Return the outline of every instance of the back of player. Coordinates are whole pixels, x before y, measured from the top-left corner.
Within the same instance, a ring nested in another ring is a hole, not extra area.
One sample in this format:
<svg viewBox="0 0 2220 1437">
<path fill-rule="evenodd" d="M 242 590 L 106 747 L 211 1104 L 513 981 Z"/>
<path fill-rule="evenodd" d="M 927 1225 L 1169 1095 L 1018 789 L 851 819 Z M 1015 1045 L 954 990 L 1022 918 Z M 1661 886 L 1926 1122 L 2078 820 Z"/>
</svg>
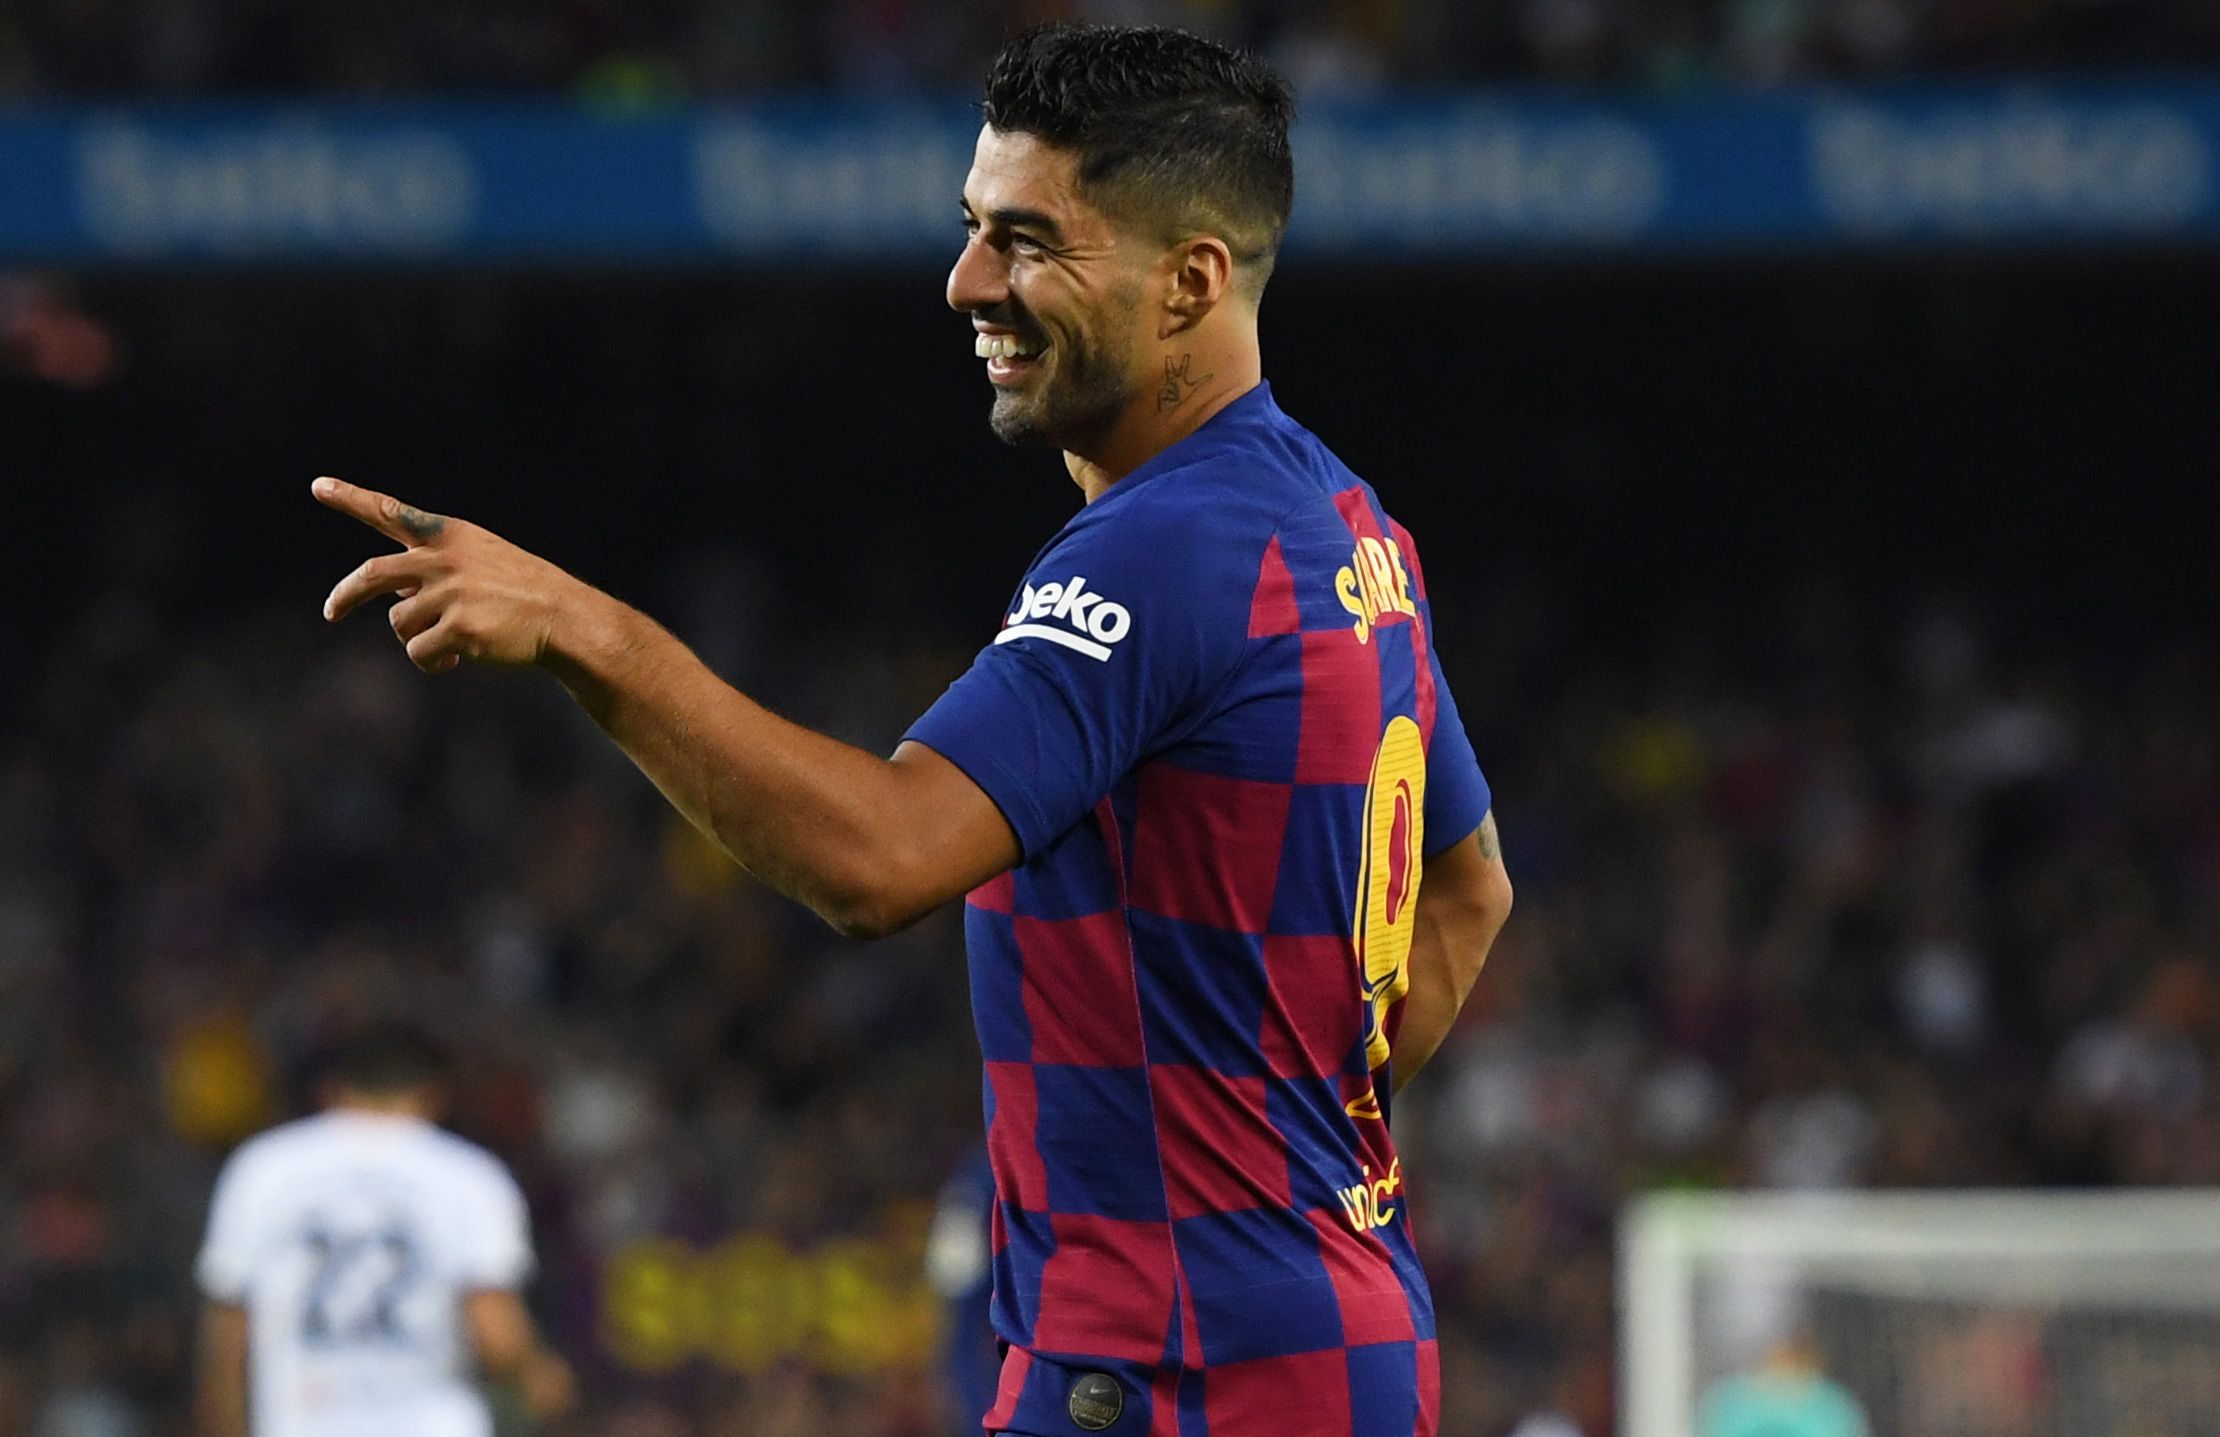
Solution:
<svg viewBox="0 0 2220 1437">
<path fill-rule="evenodd" d="M 235 1152 L 218 1180 L 197 1275 L 211 1312 L 211 1331 L 244 1317 L 245 1373 L 239 1399 L 222 1390 L 243 1380 L 221 1355 L 203 1360 L 202 1429 L 216 1434 L 242 1425 L 222 1411 L 242 1405 L 251 1437 L 489 1437 L 489 1408 L 474 1384 L 475 1344 L 466 1310 L 475 1293 L 514 1294 L 532 1263 L 525 1205 L 510 1175 L 492 1155 L 437 1127 L 407 1098 L 368 1092 L 342 1081 L 326 1111 L 257 1136 Z"/>
<path fill-rule="evenodd" d="M 994 1324 L 1011 1351 L 987 1430 L 1042 1437 L 1114 1426 L 1199 1437 L 1429 1437 L 1435 1426 L 1436 1355 L 1432 1302 L 1408 1232 L 1400 1161 L 1386 1123 L 1424 866 L 1482 828 L 1491 798 L 1436 661 L 1417 550 L 1371 490 L 1258 386 L 1090 504 L 1040 553 L 995 641 L 910 734 L 968 772 L 1009 816 L 1026 861 L 973 893 L 966 918 L 994 1173 Z"/>
</svg>

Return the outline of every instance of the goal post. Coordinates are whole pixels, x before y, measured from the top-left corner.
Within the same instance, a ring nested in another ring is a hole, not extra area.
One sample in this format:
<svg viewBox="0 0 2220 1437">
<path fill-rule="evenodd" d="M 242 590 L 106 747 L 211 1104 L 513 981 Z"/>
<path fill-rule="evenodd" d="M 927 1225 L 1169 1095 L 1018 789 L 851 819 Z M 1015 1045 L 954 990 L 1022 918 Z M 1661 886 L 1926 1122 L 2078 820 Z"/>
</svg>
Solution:
<svg viewBox="0 0 2220 1437">
<path fill-rule="evenodd" d="M 1741 1423 L 1728 1410 L 1764 1400 L 1857 1411 L 1873 1437 L 1993 1431 L 2081 1437 L 2220 1434 L 2220 1190 L 1976 1191 L 1800 1194 L 1669 1192 L 1634 1199 L 1620 1219 L 1620 1357 L 1623 1437 L 1730 1437 L 1739 1430 L 1853 1431 L 1848 1421 Z"/>
</svg>

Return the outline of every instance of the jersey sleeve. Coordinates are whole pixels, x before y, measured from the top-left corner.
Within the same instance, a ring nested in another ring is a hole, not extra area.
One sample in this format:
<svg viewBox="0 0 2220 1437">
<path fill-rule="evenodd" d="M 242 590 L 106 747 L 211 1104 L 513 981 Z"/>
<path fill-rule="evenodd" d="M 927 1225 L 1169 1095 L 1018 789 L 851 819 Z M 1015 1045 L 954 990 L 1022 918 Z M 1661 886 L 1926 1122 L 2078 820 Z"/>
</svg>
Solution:
<svg viewBox="0 0 2220 1437">
<path fill-rule="evenodd" d="M 235 1151 L 220 1171 L 212 1194 L 205 1236 L 195 1266 L 195 1279 L 203 1295 L 212 1301 L 235 1304 L 246 1300 L 255 1264 L 254 1241 L 259 1224 L 256 1219 L 254 1161 L 248 1148 Z"/>
<path fill-rule="evenodd" d="M 530 1277 L 534 1267 L 528 1205 L 512 1175 L 489 1154 L 471 1169 L 468 1200 L 458 1205 L 463 1224 L 458 1247 L 458 1282 L 466 1290 L 517 1289 Z"/>
<path fill-rule="evenodd" d="M 1242 545 L 1218 542 L 1186 511 L 1157 505 L 1127 509 L 1068 530 L 1038 558 L 995 639 L 906 735 L 955 763 L 997 803 L 1030 861 L 1082 818 L 1145 755 L 1199 720 L 1241 656 L 1258 553 L 1249 553 L 1248 574 L 1241 573 Z"/>
<path fill-rule="evenodd" d="M 1420 621 L 1424 626 L 1426 658 L 1435 698 L 1435 717 L 1428 743 L 1423 856 L 1429 858 L 1454 846 L 1475 832 L 1492 808 L 1492 794 L 1466 731 L 1439 659 L 1430 594 L 1416 544 L 1408 530 L 1393 524 L 1393 536 L 1407 557 L 1418 590 Z"/>
<path fill-rule="evenodd" d="M 1427 783 L 1425 795 L 1424 856 L 1431 857 L 1462 841 L 1478 828 L 1491 809 L 1493 797 L 1440 666 L 1437 651 L 1429 644 L 1428 662 L 1432 669 L 1436 699 L 1435 722 L 1427 753 Z"/>
</svg>

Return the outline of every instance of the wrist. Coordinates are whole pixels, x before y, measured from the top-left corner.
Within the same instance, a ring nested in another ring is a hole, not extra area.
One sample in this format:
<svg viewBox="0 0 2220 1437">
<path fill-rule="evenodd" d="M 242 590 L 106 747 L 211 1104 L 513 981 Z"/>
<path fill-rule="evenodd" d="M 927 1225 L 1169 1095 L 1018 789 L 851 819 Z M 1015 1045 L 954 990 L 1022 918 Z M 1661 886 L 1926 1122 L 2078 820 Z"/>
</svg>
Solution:
<svg viewBox="0 0 2220 1437">
<path fill-rule="evenodd" d="M 632 682 L 643 650 L 657 631 L 651 620 L 610 596 L 581 582 L 556 608 L 538 664 L 558 680 L 587 714 L 605 728 L 616 719 L 616 702 Z"/>
<path fill-rule="evenodd" d="M 574 580 L 552 607 L 537 663 L 569 681 L 570 675 L 586 676 L 604 673 L 610 657 L 626 647 L 622 620 L 627 610 L 608 595 L 583 582 Z"/>
</svg>

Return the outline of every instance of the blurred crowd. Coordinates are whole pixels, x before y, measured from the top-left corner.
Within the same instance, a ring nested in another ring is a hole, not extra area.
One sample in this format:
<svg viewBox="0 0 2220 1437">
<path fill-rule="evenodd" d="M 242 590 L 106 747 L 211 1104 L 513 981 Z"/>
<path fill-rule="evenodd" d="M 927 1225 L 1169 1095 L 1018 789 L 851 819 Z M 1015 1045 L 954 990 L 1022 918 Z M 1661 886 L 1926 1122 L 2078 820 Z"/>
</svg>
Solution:
<svg viewBox="0 0 2220 1437">
<path fill-rule="evenodd" d="M 167 561 L 158 533 L 122 546 L 129 562 L 51 614 L 49 656 L 0 699 L 0 1431 L 44 1437 L 171 1437 L 182 1429 L 193 1296 L 186 1279 L 214 1166 L 239 1137 L 301 1108 L 319 1048 L 368 1014 L 414 1014 L 460 1055 L 454 1124 L 509 1160 L 530 1194 L 544 1263 L 534 1300 L 593 1398 L 570 1431 L 595 1437 L 920 1437 L 948 1432 L 920 1268 L 933 1194 L 977 1139 L 978 1088 L 955 913 L 873 948 L 846 943 L 724 866 L 550 686 L 523 675 L 419 676 L 372 617 L 335 634 L 295 611 L 163 608 L 130 572 Z M 2220 744 L 2210 652 L 2150 653 L 2120 673 L 2072 644 L 2007 660 L 1990 650 L 1981 614 L 1938 607 L 1889 621 L 1822 591 L 1743 607 L 1741 633 L 1642 634 L 1643 664 L 1560 656 L 1561 674 L 1503 692 L 1552 601 L 1545 591 L 1493 600 L 1497 646 L 1448 658 L 1484 740 L 1520 906 L 1461 1026 L 1397 1110 L 1419 1235 L 1442 1313 L 1443 1432 L 1458 1437 L 1612 1431 L 1613 1218 L 1627 1193 L 1665 1184 L 1775 1188 L 2220 1182 Z M 693 633 L 709 649 L 748 654 L 748 682 L 791 713 L 882 751 L 966 657 L 958 642 L 770 625 L 757 634 Z M 699 1305 L 669 1297 L 692 1271 L 708 1285 Z"/>
<path fill-rule="evenodd" d="M 530 1194 L 542 1247 L 538 1301 L 552 1330 L 604 1397 L 586 1431 L 615 1435 L 944 1432 L 924 1384 L 932 1313 L 918 1273 L 934 1190 L 977 1134 L 978 1092 L 955 912 L 867 950 L 847 943 L 745 879 L 684 826 L 555 691 L 494 676 L 444 693 L 396 658 L 381 627 L 329 637 L 279 614 L 180 622 L 125 586 L 92 595 L 68 620 L 63 659 L 11 692 L 0 766 L 0 1427 L 41 1437 L 137 1437 L 179 1432 L 192 1302 L 185 1281 L 216 1159 L 237 1139 L 311 1102 L 316 1061 L 333 1038 L 369 1018 L 398 1015 L 425 1023 L 457 1058 L 453 1123 L 507 1158 Z M 804 683 L 782 696 L 857 740 L 888 747 L 913 692 L 878 680 L 861 650 L 834 681 L 876 700 L 866 713 L 811 702 Z M 763 1282 L 804 1287 L 769 1329 L 686 1332 L 688 1301 L 638 1290 L 645 1280 L 708 1282 L 739 1322 L 765 1323 Z M 848 1310 L 812 1308 L 826 1264 L 838 1261 Z M 885 1370 L 861 1385 L 836 1376 L 859 1366 Z M 720 1250 L 744 1268 L 717 1287 Z M 699 1261 L 658 1262 L 671 1242 Z"/>
<path fill-rule="evenodd" d="M 2220 59 L 2220 16 L 2192 0 L 1349 0 L 839 0 L 819 5 L 786 0 L 571 0 L 542 6 L 491 0 L 270 4 L 244 0 L 28 0 L 0 11 L 0 100 L 227 93 L 570 92 L 620 105 L 804 89 L 869 93 L 974 90 L 996 42 L 1016 26 L 1051 18 L 1171 24 L 1256 47 L 1283 66 L 1304 95 L 1402 85 L 1530 81 L 1614 85 L 1661 92 L 1912 71 L 1941 74 L 2044 68 L 2175 67 Z"/>
<path fill-rule="evenodd" d="M 2123 674 L 2069 643 L 2008 663 L 1993 656 L 1978 619 L 1943 607 L 1888 624 L 1832 598 L 1783 603 L 1771 595 L 1749 607 L 1769 655 L 1758 671 L 1723 669 L 1708 647 L 1750 635 L 1654 635 L 1660 677 L 1596 672 L 1560 706 L 1530 715 L 1528 761 L 1497 782 L 1520 908 L 1441 1067 L 1415 1083 L 1404 1119 L 1426 1257 L 1459 1336 L 1444 1348 L 1445 1432 L 1500 1434 L 1535 1406 L 1562 1414 L 1569 1433 L 1611 1430 L 1614 1221 L 1627 1194 L 1661 1187 L 1809 1189 L 2220 1183 L 2220 971 L 2220 750 L 2208 723 L 2220 682 L 2208 649 L 2152 655 Z"/>
</svg>

